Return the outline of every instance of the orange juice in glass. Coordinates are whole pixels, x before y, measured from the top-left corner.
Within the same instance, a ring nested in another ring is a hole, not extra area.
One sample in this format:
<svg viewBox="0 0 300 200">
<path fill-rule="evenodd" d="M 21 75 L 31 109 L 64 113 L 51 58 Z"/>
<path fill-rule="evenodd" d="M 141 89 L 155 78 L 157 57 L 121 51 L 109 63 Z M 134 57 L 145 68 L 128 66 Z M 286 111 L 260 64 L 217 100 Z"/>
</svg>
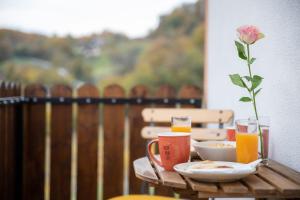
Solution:
<svg viewBox="0 0 300 200">
<path fill-rule="evenodd" d="M 171 120 L 171 131 L 174 132 L 191 132 L 191 118 L 189 117 L 172 117 Z"/>
<path fill-rule="evenodd" d="M 243 119 L 241 120 L 237 120 L 236 123 L 236 152 L 237 162 L 244 163 L 249 163 L 258 159 L 258 124 L 256 120 L 253 120 Z"/>
</svg>

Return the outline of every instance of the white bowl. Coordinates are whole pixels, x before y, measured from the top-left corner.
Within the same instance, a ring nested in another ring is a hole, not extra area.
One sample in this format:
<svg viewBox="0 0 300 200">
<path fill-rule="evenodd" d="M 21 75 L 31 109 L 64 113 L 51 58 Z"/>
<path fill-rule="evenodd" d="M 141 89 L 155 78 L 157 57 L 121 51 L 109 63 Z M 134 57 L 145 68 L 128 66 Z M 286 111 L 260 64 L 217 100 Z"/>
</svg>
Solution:
<svg viewBox="0 0 300 200">
<path fill-rule="evenodd" d="M 197 142 L 193 144 L 193 146 L 195 149 L 195 150 L 199 156 L 202 160 L 222 161 L 236 162 L 236 142 L 228 141 L 206 141 L 204 142 Z M 234 147 L 216 147 L 217 143 L 218 144 L 230 145 Z"/>
</svg>

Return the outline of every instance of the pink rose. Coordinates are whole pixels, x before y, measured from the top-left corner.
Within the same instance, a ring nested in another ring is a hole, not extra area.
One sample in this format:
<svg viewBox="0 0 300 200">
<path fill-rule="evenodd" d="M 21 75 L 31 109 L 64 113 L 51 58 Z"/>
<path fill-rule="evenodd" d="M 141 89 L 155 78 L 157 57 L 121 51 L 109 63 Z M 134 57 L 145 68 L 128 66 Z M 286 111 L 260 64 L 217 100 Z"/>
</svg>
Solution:
<svg viewBox="0 0 300 200">
<path fill-rule="evenodd" d="M 252 44 L 256 42 L 258 40 L 264 37 L 264 34 L 260 32 L 258 28 L 254 26 L 248 25 L 244 25 L 246 26 L 242 26 L 237 29 L 238 35 L 240 40 L 246 44 Z"/>
</svg>

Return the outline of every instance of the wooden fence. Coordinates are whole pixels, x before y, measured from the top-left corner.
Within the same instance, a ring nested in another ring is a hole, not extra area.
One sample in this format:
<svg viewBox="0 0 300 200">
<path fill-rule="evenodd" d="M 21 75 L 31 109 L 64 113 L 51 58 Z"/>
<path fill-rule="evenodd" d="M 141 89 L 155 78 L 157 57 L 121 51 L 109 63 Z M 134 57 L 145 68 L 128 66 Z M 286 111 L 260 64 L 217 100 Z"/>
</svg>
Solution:
<svg viewBox="0 0 300 200">
<path fill-rule="evenodd" d="M 147 141 L 142 138 L 140 132 L 145 125 L 141 116 L 142 109 L 146 107 L 162 107 L 179 106 L 180 99 L 190 100 L 185 103 L 184 107 L 195 106 L 195 100 L 199 100 L 202 94 L 199 88 L 192 86 L 183 86 L 177 94 L 173 88 L 168 86 L 162 86 L 152 95 L 145 86 L 139 85 L 132 88 L 128 97 L 124 89 L 118 85 L 110 85 L 105 88 L 102 96 L 97 88 L 90 84 L 85 84 L 76 89 L 63 85 L 56 85 L 49 89 L 39 84 L 27 85 L 22 91 L 20 85 L 2 82 L 0 86 L 0 96 L 1 100 L 0 107 L 0 199 L 13 199 L 38 200 L 43 199 L 60 200 L 75 199 L 82 200 L 105 199 L 124 194 L 124 184 L 128 186 L 128 193 L 140 193 L 142 183 L 135 177 L 132 166 L 133 160 L 146 155 L 145 148 Z M 126 121 L 129 126 L 129 149 L 129 160 L 124 153 L 125 143 Z M 124 168 L 128 163 L 129 167 L 128 179 L 124 178 Z M 171 105 L 169 101 L 179 100 Z M 103 192 L 98 192 L 103 184 Z M 15 99 L 5 97 L 20 97 Z M 131 103 L 134 99 L 138 103 Z M 158 97 L 164 101 L 158 101 Z M 149 101 L 156 98 L 157 101 Z M 19 103 L 23 98 L 23 103 Z"/>
</svg>

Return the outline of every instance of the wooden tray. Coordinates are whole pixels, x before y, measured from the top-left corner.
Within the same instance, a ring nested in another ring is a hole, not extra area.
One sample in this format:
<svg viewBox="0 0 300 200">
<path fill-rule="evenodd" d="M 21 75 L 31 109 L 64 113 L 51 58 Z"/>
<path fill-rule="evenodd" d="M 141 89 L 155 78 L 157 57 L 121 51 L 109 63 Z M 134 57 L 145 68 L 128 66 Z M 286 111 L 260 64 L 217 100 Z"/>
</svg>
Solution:
<svg viewBox="0 0 300 200">
<path fill-rule="evenodd" d="M 143 157 L 134 161 L 133 165 L 136 177 L 154 185 L 155 187 L 164 186 L 172 188 L 177 192 L 191 197 L 194 196 L 199 198 L 218 197 L 245 197 L 268 198 L 300 198 L 300 173 L 293 170 L 270 159 L 268 166 L 259 167 L 257 174 L 249 176 L 239 181 L 228 183 L 207 183 L 195 181 L 189 178 L 181 176 L 179 173 L 175 172 L 166 171 L 161 167 L 156 164 L 151 162 L 147 157 Z"/>
</svg>

